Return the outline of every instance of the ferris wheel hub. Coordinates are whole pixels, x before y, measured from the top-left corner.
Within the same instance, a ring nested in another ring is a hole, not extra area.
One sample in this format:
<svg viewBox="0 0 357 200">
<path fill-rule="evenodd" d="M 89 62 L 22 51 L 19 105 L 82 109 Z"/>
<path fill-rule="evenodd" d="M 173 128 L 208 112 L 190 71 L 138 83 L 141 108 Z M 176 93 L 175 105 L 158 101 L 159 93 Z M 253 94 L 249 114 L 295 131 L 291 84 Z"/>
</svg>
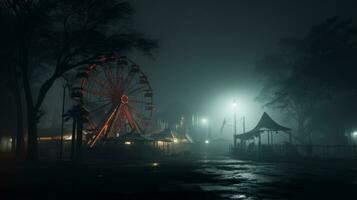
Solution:
<svg viewBox="0 0 357 200">
<path fill-rule="evenodd" d="M 121 98 L 121 103 L 126 104 L 128 103 L 128 99 L 129 99 L 127 95 L 122 95 Z"/>
</svg>

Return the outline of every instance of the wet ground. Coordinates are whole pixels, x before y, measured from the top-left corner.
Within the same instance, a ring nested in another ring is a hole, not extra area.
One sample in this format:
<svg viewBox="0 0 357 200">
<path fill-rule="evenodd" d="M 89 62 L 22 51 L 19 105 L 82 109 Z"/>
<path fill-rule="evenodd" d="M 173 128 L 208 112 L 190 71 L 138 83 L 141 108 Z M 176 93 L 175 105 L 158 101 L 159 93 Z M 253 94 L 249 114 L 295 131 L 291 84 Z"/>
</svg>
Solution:
<svg viewBox="0 0 357 200">
<path fill-rule="evenodd" d="M 113 160 L 90 161 L 80 164 L 74 164 L 70 162 L 41 162 L 33 165 L 25 164 L 5 164 L 1 165 L 0 199 L 13 199 L 18 196 L 28 199 L 37 199 L 42 196 L 48 199 L 180 199 L 354 199 L 357 195 L 357 167 L 349 162 L 314 162 L 284 163 L 243 161 L 234 159 L 227 156 L 211 156 L 203 155 L 189 158 L 171 158 L 163 160 L 155 160 L 143 162 L 124 162 Z"/>
<path fill-rule="evenodd" d="M 355 199 L 357 195 L 357 170 L 356 165 L 349 162 L 338 161 L 330 162 L 326 161 L 322 162 L 314 162 L 284 163 L 264 162 L 266 163 L 235 160 L 227 157 L 220 157 L 210 158 L 197 161 L 202 163 L 201 168 L 196 170 L 204 174 L 214 175 L 213 183 L 209 183 L 199 184 L 204 191 L 212 191 L 227 199 Z"/>
</svg>

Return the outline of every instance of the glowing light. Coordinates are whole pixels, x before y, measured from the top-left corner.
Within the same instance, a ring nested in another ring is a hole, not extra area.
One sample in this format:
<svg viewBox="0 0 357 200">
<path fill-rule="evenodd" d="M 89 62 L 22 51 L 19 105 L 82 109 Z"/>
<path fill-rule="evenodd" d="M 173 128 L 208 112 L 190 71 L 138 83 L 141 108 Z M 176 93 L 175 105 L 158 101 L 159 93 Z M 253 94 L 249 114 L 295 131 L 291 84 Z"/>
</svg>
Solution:
<svg viewBox="0 0 357 200">
<path fill-rule="evenodd" d="M 178 143 L 178 139 L 176 138 L 174 138 L 173 141 L 174 143 Z"/>
<path fill-rule="evenodd" d="M 127 145 L 131 145 L 133 143 L 129 141 L 125 141 L 124 144 Z"/>
<path fill-rule="evenodd" d="M 357 131 L 354 131 L 352 134 L 353 137 L 356 138 L 357 138 Z"/>
<path fill-rule="evenodd" d="M 209 121 L 205 118 L 202 118 L 201 121 L 203 124 L 207 124 L 208 122 Z"/>
<path fill-rule="evenodd" d="M 205 144 L 209 144 L 211 142 L 209 140 L 205 140 Z"/>
<path fill-rule="evenodd" d="M 153 165 L 151 166 L 155 167 L 159 166 L 159 163 L 155 162 L 151 164 Z"/>
<path fill-rule="evenodd" d="M 162 141 L 158 141 L 158 145 L 163 145 L 164 142 Z"/>
<path fill-rule="evenodd" d="M 236 99 L 234 100 L 233 101 L 232 105 L 234 110 L 237 110 L 238 108 L 238 104 Z"/>
<path fill-rule="evenodd" d="M 64 140 L 72 140 L 72 135 L 65 135 L 64 138 Z"/>
<path fill-rule="evenodd" d="M 47 141 L 52 140 L 52 137 L 39 137 L 39 140 L 42 141 Z"/>
</svg>

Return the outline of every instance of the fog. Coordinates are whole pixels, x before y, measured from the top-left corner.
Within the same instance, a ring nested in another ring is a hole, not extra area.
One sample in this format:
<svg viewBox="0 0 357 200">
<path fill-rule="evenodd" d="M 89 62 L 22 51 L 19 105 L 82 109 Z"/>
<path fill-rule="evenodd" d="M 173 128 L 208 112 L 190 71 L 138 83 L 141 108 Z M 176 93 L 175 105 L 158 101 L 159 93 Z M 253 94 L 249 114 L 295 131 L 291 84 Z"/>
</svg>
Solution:
<svg viewBox="0 0 357 200">
<path fill-rule="evenodd" d="M 73 198 L 166 199 L 337 199 L 355 195 L 357 154 L 357 11 L 357 0 L 132 0 L 128 1 L 108 0 L 45 0 L 7 0 L 0 3 L 0 87 L 2 94 L 0 101 L 0 187 L 2 196 L 35 198 L 42 197 Z"/>
<path fill-rule="evenodd" d="M 135 10 L 135 16 L 132 22 L 135 28 L 151 37 L 159 40 L 160 48 L 150 56 L 139 53 L 133 53 L 129 56 L 138 63 L 148 75 L 154 91 L 155 113 L 155 120 L 164 118 L 163 113 L 168 112 L 172 105 L 180 105 L 181 109 L 173 110 L 171 114 L 177 118 L 182 115 L 188 117 L 193 114 L 209 119 L 213 132 L 220 137 L 231 138 L 233 129 L 232 124 L 233 112 L 231 108 L 233 100 L 237 100 L 239 105 L 238 116 L 239 114 L 238 130 L 242 131 L 241 117 L 246 116 L 246 130 L 249 130 L 255 126 L 263 112 L 267 111 L 277 121 L 291 127 L 295 127 L 295 123 L 280 110 L 264 106 L 264 102 L 256 101 L 264 85 L 265 74 L 257 71 L 257 62 L 272 52 L 276 51 L 279 41 L 284 38 L 293 37 L 303 37 L 307 34 L 311 27 L 320 23 L 332 16 L 340 16 L 346 18 L 357 16 L 353 9 L 354 1 L 346 1 L 338 6 L 334 6 L 338 1 L 277 1 L 270 3 L 259 1 L 226 1 L 218 4 L 214 1 L 156 1 L 152 2 L 136 0 L 132 2 Z M 60 109 L 60 99 L 61 81 L 57 81 L 47 98 L 44 107 L 46 114 L 42 126 L 49 126 L 47 119 L 61 118 L 54 116 Z M 218 133 L 224 118 L 229 121 L 223 133 Z"/>
</svg>

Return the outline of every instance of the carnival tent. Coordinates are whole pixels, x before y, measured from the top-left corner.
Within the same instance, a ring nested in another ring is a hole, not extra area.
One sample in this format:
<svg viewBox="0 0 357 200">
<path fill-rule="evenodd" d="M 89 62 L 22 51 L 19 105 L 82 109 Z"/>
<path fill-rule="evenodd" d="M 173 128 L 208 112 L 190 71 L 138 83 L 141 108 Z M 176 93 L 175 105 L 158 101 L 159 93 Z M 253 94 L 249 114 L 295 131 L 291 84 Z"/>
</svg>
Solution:
<svg viewBox="0 0 357 200">
<path fill-rule="evenodd" d="M 245 141 L 244 140 L 254 139 L 256 137 L 260 137 L 261 134 L 266 131 L 271 132 L 283 132 L 289 134 L 289 136 L 291 136 L 291 129 L 283 126 L 274 121 L 266 112 L 264 112 L 257 125 L 251 130 L 247 132 L 240 134 L 234 136 L 235 140 L 238 139 Z M 291 138 L 290 137 L 290 142 L 291 142 Z"/>
</svg>

